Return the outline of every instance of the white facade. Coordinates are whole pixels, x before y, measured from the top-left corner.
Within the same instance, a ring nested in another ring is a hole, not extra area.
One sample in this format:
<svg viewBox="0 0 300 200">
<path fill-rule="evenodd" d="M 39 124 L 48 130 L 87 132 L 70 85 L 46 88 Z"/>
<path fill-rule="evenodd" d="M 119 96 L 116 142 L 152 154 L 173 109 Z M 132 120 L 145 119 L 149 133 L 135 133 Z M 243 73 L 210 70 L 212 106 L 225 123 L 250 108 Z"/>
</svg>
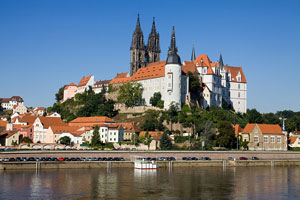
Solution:
<svg viewBox="0 0 300 200">
<path fill-rule="evenodd" d="M 165 86 L 163 98 L 164 102 L 164 108 L 167 109 L 168 109 L 170 105 L 174 102 L 175 104 L 179 103 L 181 109 L 181 93 L 182 73 L 182 69 L 180 65 L 176 64 L 166 64 L 165 67 L 165 75 L 164 88 Z"/>
<path fill-rule="evenodd" d="M 42 123 L 40 119 L 38 118 L 36 118 L 35 122 L 33 124 L 34 135 L 33 142 L 36 143 L 40 142 L 41 143 L 45 143 L 46 141 L 46 135 L 47 129 L 44 128 Z"/>
<path fill-rule="evenodd" d="M 86 84 L 82 86 L 78 86 L 77 88 L 77 92 L 76 90 L 75 94 L 79 93 L 83 93 L 85 90 L 89 90 L 88 89 L 91 85 L 92 89 L 95 83 L 93 74 L 89 79 Z"/>
<path fill-rule="evenodd" d="M 230 99 L 232 103 L 234 110 L 237 112 L 245 113 L 247 110 L 247 85 L 246 83 L 236 82 L 230 82 L 230 91 L 229 89 L 230 95 Z"/>
<path fill-rule="evenodd" d="M 66 136 L 67 138 L 68 136 L 71 140 L 71 144 L 78 144 L 78 145 L 82 144 L 83 137 L 81 136 L 83 135 L 68 133 L 62 133 L 61 135 L 60 133 L 59 139 Z"/>
<path fill-rule="evenodd" d="M 27 113 L 27 109 L 25 105 L 22 103 L 20 104 L 15 105 L 13 109 L 13 113 L 17 113 L 22 114 Z"/>
<path fill-rule="evenodd" d="M 121 142 L 123 139 L 123 130 L 122 126 L 120 126 L 117 128 L 111 128 L 108 126 L 102 126 L 100 127 L 99 128 L 99 133 L 101 142 L 105 143 L 112 142 L 110 143 Z"/>
</svg>

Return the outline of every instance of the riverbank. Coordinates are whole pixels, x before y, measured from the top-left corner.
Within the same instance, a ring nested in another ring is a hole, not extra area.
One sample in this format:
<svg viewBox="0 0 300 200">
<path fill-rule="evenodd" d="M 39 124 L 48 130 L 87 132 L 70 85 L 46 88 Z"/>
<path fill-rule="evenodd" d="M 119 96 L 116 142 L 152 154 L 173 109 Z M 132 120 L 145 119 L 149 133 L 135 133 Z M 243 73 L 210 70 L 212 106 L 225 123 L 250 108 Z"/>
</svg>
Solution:
<svg viewBox="0 0 300 200">
<path fill-rule="evenodd" d="M 2 152 L 0 154 L 0 158 L 23 157 L 78 157 L 123 157 L 126 161 L 130 160 L 135 157 L 149 157 L 153 158 L 164 157 L 174 157 L 178 160 L 180 160 L 184 157 L 198 157 L 196 158 L 205 157 L 209 157 L 214 160 L 225 160 L 229 157 L 239 158 L 242 157 L 246 157 L 250 159 L 253 157 L 257 157 L 264 160 L 289 160 L 300 159 L 300 152 L 290 151 L 235 151 L 82 151 L 84 150 L 79 151 L 75 150 L 71 151 L 45 151 L 24 151 Z"/>
<path fill-rule="evenodd" d="M 104 168 L 110 169 L 113 168 L 134 168 L 134 161 L 90 161 L 86 162 L 82 161 L 74 162 L 6 162 L 0 163 L 0 170 L 32 170 L 55 169 L 81 169 Z M 262 166 L 266 167 L 285 166 L 300 166 L 300 160 L 239 160 L 235 161 L 219 160 L 212 160 L 210 161 L 158 161 L 157 164 L 158 168 L 169 168 L 194 167 L 194 168 L 201 167 L 253 167 Z"/>
</svg>

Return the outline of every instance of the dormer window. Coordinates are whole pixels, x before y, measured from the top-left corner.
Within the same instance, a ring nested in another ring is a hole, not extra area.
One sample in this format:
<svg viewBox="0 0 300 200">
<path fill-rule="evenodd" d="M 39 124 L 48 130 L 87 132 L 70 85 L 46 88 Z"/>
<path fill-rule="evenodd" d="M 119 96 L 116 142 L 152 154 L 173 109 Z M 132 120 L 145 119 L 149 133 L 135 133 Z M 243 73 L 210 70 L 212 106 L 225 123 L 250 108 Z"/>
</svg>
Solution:
<svg viewBox="0 0 300 200">
<path fill-rule="evenodd" d="M 207 72 L 206 68 L 204 68 L 203 71 L 204 74 L 208 73 Z"/>
</svg>

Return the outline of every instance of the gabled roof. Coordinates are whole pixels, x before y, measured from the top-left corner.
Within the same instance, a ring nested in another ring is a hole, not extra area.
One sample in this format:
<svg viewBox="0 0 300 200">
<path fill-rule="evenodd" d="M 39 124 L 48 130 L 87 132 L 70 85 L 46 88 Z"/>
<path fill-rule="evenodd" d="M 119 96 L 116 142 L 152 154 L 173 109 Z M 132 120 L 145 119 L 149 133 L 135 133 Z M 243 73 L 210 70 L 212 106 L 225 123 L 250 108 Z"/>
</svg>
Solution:
<svg viewBox="0 0 300 200">
<path fill-rule="evenodd" d="M 243 131 L 243 133 L 250 133 L 256 125 L 261 130 L 262 134 L 283 134 L 282 131 L 281 127 L 277 124 L 247 124 Z"/>
<path fill-rule="evenodd" d="M 193 63 L 195 62 L 185 61 L 184 62 L 182 67 L 182 71 L 186 74 L 188 74 L 188 72 L 192 72 L 193 74 L 197 73 L 197 74 L 199 73 L 195 64 Z"/>
<path fill-rule="evenodd" d="M 291 144 L 295 143 L 298 137 L 296 136 L 290 136 L 289 138 L 290 144 Z"/>
<path fill-rule="evenodd" d="M 4 131 L 2 132 L 1 132 L 0 136 L 6 136 L 4 137 L 8 138 L 12 136 L 18 132 L 19 131 Z"/>
<path fill-rule="evenodd" d="M 197 63 L 199 67 L 205 67 L 203 66 L 210 67 L 211 67 L 211 63 L 212 63 L 208 56 L 205 54 L 201 55 L 197 55 L 199 56 L 193 61 L 196 65 Z"/>
<path fill-rule="evenodd" d="M 89 76 L 83 77 L 80 81 L 78 85 L 78 87 L 85 86 L 88 82 L 92 76 L 90 74 Z"/>
<path fill-rule="evenodd" d="M 246 83 L 246 79 L 242 69 L 241 67 L 236 67 L 225 65 L 224 67 L 226 68 L 227 72 L 230 72 L 231 73 L 231 77 L 232 77 L 230 81 L 231 82 L 238 82 L 236 76 L 237 78 L 237 76 L 240 71 L 241 77 L 241 81 L 242 83 Z"/>
<path fill-rule="evenodd" d="M 62 118 L 56 117 L 37 117 L 41 120 L 41 124 L 42 123 L 44 128 L 48 128 L 50 126 L 66 126 L 68 125 L 64 123 L 61 119 Z"/>
<path fill-rule="evenodd" d="M 118 125 L 124 127 L 122 128 L 128 132 L 138 132 L 137 128 L 134 123 L 135 122 L 130 122 L 128 123 L 118 123 Z"/>
<path fill-rule="evenodd" d="M 237 123 L 234 127 L 235 133 L 235 135 L 239 135 L 238 134 L 243 132 L 243 130 Z"/>
<path fill-rule="evenodd" d="M 78 87 L 77 86 L 75 83 L 70 83 L 69 85 L 66 85 L 64 89 L 67 89 L 72 86 Z"/>
<path fill-rule="evenodd" d="M 12 96 L 10 99 L 11 101 L 24 102 L 23 98 L 19 96 Z"/>
<path fill-rule="evenodd" d="M 24 122 L 28 124 L 33 124 L 37 117 L 35 116 L 28 115 L 25 115 L 17 117 L 14 119 L 14 122 L 18 119 L 19 122 Z"/>
</svg>

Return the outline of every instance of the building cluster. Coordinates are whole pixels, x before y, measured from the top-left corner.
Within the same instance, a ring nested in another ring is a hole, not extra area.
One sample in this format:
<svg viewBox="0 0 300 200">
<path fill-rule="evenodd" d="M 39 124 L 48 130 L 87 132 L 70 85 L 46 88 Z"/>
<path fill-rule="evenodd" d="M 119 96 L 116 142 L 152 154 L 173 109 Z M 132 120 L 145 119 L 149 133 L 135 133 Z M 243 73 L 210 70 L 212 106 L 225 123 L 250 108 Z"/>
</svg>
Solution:
<svg viewBox="0 0 300 200">
<path fill-rule="evenodd" d="M 167 110 L 172 103 L 176 103 L 180 105 L 189 103 L 191 96 L 189 88 L 189 78 L 188 73 L 190 72 L 194 75 L 199 77 L 201 89 L 197 95 L 201 97 L 201 107 L 206 108 L 213 105 L 221 107 L 223 100 L 232 105 L 236 112 L 246 113 L 247 107 L 247 82 L 243 71 L 241 67 L 228 66 L 223 63 L 223 59 L 221 54 L 218 61 L 212 62 L 207 55 L 203 54 L 196 57 L 194 47 L 192 50 L 192 56 L 190 61 L 181 62 L 176 43 L 174 26 L 172 31 L 170 47 L 169 47 L 167 59 L 160 61 L 160 54 L 159 35 L 156 30 L 155 22 L 153 21 L 151 32 L 148 39 L 147 45 L 144 44 L 144 40 L 143 33 L 141 29 L 139 17 L 136 26 L 132 39 L 130 50 L 130 72 L 120 73 L 110 81 L 100 82 L 94 82 L 94 77 L 90 75 L 81 79 L 80 83 L 76 85 L 72 83 L 66 86 L 64 90 L 64 97 L 63 101 L 74 97 L 76 93 L 81 93 L 91 86 L 96 93 L 101 92 L 104 87 L 108 88 L 108 85 L 112 85 L 112 87 L 118 87 L 124 83 L 133 82 L 137 82 L 142 84 L 142 105 L 151 106 L 150 99 L 155 93 L 159 92 L 164 102 L 164 108 Z"/>
<path fill-rule="evenodd" d="M 129 141 L 132 139 L 132 135 L 138 133 L 138 129 L 134 123 L 117 123 L 110 118 L 104 116 L 98 117 L 80 117 L 73 120 L 68 123 L 64 123 L 60 117 L 61 116 L 38 116 L 27 113 L 27 114 L 17 116 L 12 118 L 11 122 L 5 121 L 0 121 L 0 142 L 1 146 L 11 146 L 20 144 L 22 139 L 26 137 L 32 140 L 33 143 L 42 144 L 59 144 L 62 137 L 69 137 L 72 146 L 78 147 L 83 144 L 91 143 L 94 130 L 97 125 L 99 128 L 100 141 L 103 143 L 117 143 L 123 141 Z"/>
</svg>

